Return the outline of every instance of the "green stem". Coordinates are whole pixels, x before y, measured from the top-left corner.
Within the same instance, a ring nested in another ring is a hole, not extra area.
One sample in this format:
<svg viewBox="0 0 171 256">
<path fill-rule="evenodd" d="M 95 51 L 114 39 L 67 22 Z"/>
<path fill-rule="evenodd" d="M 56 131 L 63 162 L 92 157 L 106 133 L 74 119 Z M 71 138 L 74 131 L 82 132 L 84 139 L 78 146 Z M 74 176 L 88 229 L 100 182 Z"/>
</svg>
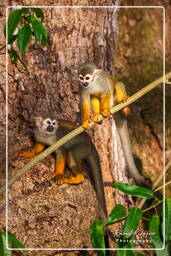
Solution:
<svg viewBox="0 0 171 256">
<path fill-rule="evenodd" d="M 171 166 L 171 160 L 166 166 L 164 172 L 162 172 L 158 178 L 154 183 L 152 187 L 153 190 L 156 191 L 154 190 L 156 187 L 160 182 L 163 178 L 164 176 Z M 142 199 L 139 204 L 138 207 L 138 208 L 142 208 L 145 203 L 147 199 Z"/>
<path fill-rule="evenodd" d="M 161 200 L 157 203 L 152 206 L 151 206 L 147 208 L 142 211 L 143 213 L 155 207 L 163 202 L 163 199 Z"/>
<path fill-rule="evenodd" d="M 81 126 L 74 130 L 69 133 L 58 141 L 56 142 L 41 153 L 33 158 L 33 159 L 22 168 L 11 178 L 9 180 L 7 185 L 3 185 L 0 189 L 0 193 L 4 192 L 6 190 L 6 186 L 10 186 L 24 174 L 35 165 L 46 157 L 68 141 L 84 131 L 84 128 Z M 158 86 L 163 82 L 168 79 L 171 78 L 171 71 L 164 76 L 161 77 L 149 84 L 139 91 L 130 97 L 129 97 L 127 101 L 123 103 L 121 103 L 112 108 L 111 113 L 113 114 L 117 112 L 134 102 L 153 89 Z M 98 119 L 103 120 L 102 114 L 101 116 L 100 114 Z M 90 127 L 92 127 L 95 123 L 91 122 Z"/>
<path fill-rule="evenodd" d="M 166 183 L 154 190 L 154 192 L 155 192 L 163 188 L 164 187 L 169 186 L 167 185 L 171 184 L 171 181 L 170 181 Z"/>
</svg>

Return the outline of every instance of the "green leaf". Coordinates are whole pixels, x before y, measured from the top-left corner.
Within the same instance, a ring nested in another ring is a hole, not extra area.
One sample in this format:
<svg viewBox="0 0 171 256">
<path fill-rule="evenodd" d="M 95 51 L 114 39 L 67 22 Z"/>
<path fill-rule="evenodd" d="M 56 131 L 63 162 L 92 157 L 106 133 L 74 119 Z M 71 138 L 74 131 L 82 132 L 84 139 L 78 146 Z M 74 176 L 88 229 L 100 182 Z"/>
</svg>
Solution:
<svg viewBox="0 0 171 256">
<path fill-rule="evenodd" d="M 128 217 L 127 217 L 123 227 L 123 232 L 126 233 L 126 237 L 129 237 L 133 235 L 136 230 L 138 226 L 138 224 L 142 216 L 142 212 L 140 208 L 131 208 L 130 212 L 128 213 Z"/>
<path fill-rule="evenodd" d="M 139 197 L 149 199 L 153 197 L 153 191 L 147 188 L 143 187 L 130 184 L 119 182 L 115 183 L 112 184 L 112 185 L 121 191 L 125 193 L 130 195 Z"/>
<path fill-rule="evenodd" d="M 44 46 L 47 42 L 47 32 L 45 28 L 42 23 L 37 20 L 34 16 L 31 16 L 30 18 L 32 25 L 35 38 L 36 42 L 41 42 Z"/>
<path fill-rule="evenodd" d="M 103 222 L 99 220 L 96 220 L 92 225 L 90 228 L 90 236 L 93 247 L 93 248 L 97 249 L 95 248 L 102 248 L 102 250 L 97 250 L 98 254 L 102 256 L 105 256 L 106 254 L 105 246 L 104 233 L 104 226 L 105 226 Z"/>
<path fill-rule="evenodd" d="M 162 248 L 163 246 L 163 244 L 160 238 L 159 230 L 160 220 L 158 215 L 154 215 L 151 219 L 149 227 L 150 235 L 150 237 L 156 249 L 157 248 Z M 157 255 L 158 256 L 162 255 L 164 254 L 160 252 L 162 251 L 156 251 Z"/>
<path fill-rule="evenodd" d="M 165 221 L 164 219 L 165 223 L 165 230 L 166 238 L 166 242 L 169 240 L 171 240 L 171 198 L 167 198 L 165 201 Z"/>
<path fill-rule="evenodd" d="M 126 216 L 126 210 L 123 205 L 119 204 L 117 204 L 112 210 L 109 216 L 108 217 L 108 224 L 111 224 L 115 222 L 125 216 Z"/>
<path fill-rule="evenodd" d="M 11 36 L 12 36 L 21 20 L 22 10 L 16 9 L 17 10 L 13 10 L 10 14 L 7 22 L 8 24 L 8 40 L 10 40 Z M 6 36 L 6 26 L 5 24 L 4 32 L 5 38 Z"/>
<path fill-rule="evenodd" d="M 118 250 L 117 252 L 117 256 L 136 256 L 137 255 L 135 251 L 131 250 L 125 250 L 128 248 L 135 248 L 134 244 L 130 242 L 128 242 L 125 246 L 121 247 L 126 249 L 124 250 Z"/>
<path fill-rule="evenodd" d="M 11 49 L 10 52 L 11 63 L 14 64 L 15 64 L 18 59 L 24 67 L 25 69 L 28 73 L 29 74 L 30 73 L 26 65 L 22 60 L 18 54 L 14 49 Z"/>
<path fill-rule="evenodd" d="M 170 256 L 170 252 L 168 251 L 170 251 L 169 244 L 167 244 L 165 248 L 163 250 L 157 251 L 156 250 L 156 255 L 159 256 Z"/>
<path fill-rule="evenodd" d="M 18 46 L 19 50 L 23 53 L 30 40 L 31 36 L 31 26 L 30 28 L 29 24 L 26 24 L 19 30 L 18 35 Z"/>
<path fill-rule="evenodd" d="M 35 13 L 37 17 L 37 18 L 41 18 L 41 22 L 45 21 L 44 20 L 44 15 L 41 9 L 39 8 L 32 8 Z"/>
<path fill-rule="evenodd" d="M 22 12 L 27 16 L 30 16 L 31 14 L 28 8 L 22 8 Z"/>
<path fill-rule="evenodd" d="M 11 49 L 10 52 L 11 63 L 14 64 L 16 63 L 17 59 L 19 59 L 19 55 L 17 53 L 14 49 Z"/>
<path fill-rule="evenodd" d="M 12 43 L 16 40 L 17 36 L 18 35 L 12 35 L 8 41 L 8 44 L 12 45 Z"/>
<path fill-rule="evenodd" d="M 17 239 L 12 233 L 8 232 L 8 239 L 10 243 L 11 244 L 19 248 L 26 248 L 24 244 Z"/>
<path fill-rule="evenodd" d="M 6 246 L 6 232 L 2 232 L 1 234 L 2 242 L 2 256 L 12 256 L 12 251 L 7 249 Z M 9 247 L 11 247 L 10 244 L 9 242 Z"/>
<path fill-rule="evenodd" d="M 42 37 L 41 44 L 44 46 L 48 45 L 47 44 L 47 36 L 46 38 L 43 34 Z"/>
<path fill-rule="evenodd" d="M 3 249 L 3 245 L 2 232 L 0 234 L 0 255 L 3 256 L 4 256 Z"/>
</svg>

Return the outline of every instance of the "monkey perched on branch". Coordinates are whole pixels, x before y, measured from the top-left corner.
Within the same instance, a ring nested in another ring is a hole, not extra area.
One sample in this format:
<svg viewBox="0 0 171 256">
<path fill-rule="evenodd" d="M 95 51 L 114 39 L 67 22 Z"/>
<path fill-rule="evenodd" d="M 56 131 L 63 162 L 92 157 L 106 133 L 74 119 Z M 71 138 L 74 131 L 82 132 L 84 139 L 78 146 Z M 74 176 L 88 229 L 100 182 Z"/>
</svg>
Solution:
<svg viewBox="0 0 171 256">
<path fill-rule="evenodd" d="M 97 196 L 98 202 L 99 202 L 101 219 L 106 223 L 107 221 L 107 215 L 103 184 L 101 169 L 98 154 L 94 145 L 89 135 L 85 131 L 67 142 L 62 146 L 55 151 L 56 155 L 56 161 L 54 175 L 56 179 L 58 186 L 64 183 L 73 184 L 78 184 L 84 181 L 83 168 L 81 164 L 82 160 L 86 161 L 90 169 L 90 175 L 93 179 Z M 41 152 L 45 147 L 45 146 L 49 146 L 64 136 L 72 130 L 78 127 L 77 125 L 69 121 L 59 121 L 55 118 L 53 114 L 46 114 L 35 118 L 35 122 L 36 126 L 34 130 L 34 138 L 36 143 L 34 147 L 31 151 L 24 152 L 19 155 L 26 158 L 30 158 Z M 64 172 L 66 164 L 72 172 L 73 176 L 68 178 L 64 177 Z"/>
<path fill-rule="evenodd" d="M 82 125 L 85 129 L 88 128 L 91 122 L 99 122 L 98 117 L 100 113 L 105 117 L 109 116 L 112 106 L 119 103 L 124 102 L 128 99 L 124 84 L 121 82 L 116 80 L 106 72 L 102 70 L 97 68 L 93 63 L 85 63 L 79 66 L 78 72 L 78 76 L 80 84 L 81 102 L 82 118 L 83 120 Z M 131 175 L 135 180 L 138 185 L 142 185 L 147 186 L 144 178 L 137 169 L 133 156 L 131 146 L 127 124 L 126 116 L 128 115 L 130 110 L 129 107 L 125 107 L 121 112 L 115 114 L 114 117 L 117 126 L 121 141 L 125 158 L 127 162 L 129 171 Z"/>
</svg>

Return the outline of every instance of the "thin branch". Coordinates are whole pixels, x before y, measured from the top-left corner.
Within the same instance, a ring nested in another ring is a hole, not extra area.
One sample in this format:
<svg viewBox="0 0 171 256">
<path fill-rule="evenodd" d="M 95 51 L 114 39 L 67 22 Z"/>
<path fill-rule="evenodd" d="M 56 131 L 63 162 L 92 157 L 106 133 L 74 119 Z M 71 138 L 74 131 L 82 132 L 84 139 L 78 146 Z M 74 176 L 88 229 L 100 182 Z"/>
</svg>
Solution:
<svg viewBox="0 0 171 256">
<path fill-rule="evenodd" d="M 163 188 L 164 187 L 169 186 L 167 185 L 171 184 L 171 181 L 168 182 L 154 190 L 154 192 L 155 192 Z"/>
<path fill-rule="evenodd" d="M 149 210 L 150 210 L 163 202 L 163 199 L 159 201 L 155 204 L 154 205 L 147 208 L 141 211 L 143 212 L 143 213 Z"/>
<path fill-rule="evenodd" d="M 167 80 L 164 82 L 167 84 L 171 84 L 171 81 Z"/>
<path fill-rule="evenodd" d="M 163 178 L 164 176 L 171 166 L 171 161 L 166 165 L 165 169 L 160 175 L 153 185 L 152 188 L 155 192 L 156 191 L 159 189 L 155 190 L 154 190 Z M 142 199 L 139 204 L 138 207 L 141 208 L 142 208 L 145 203 L 147 199 Z"/>
<path fill-rule="evenodd" d="M 68 141 L 84 131 L 84 128 L 81 126 L 72 131 L 62 138 L 49 147 L 41 153 L 33 158 L 33 159 L 17 172 L 13 177 L 9 179 L 8 184 L 4 185 L 0 188 L 0 194 L 6 190 L 7 186 L 9 187 L 10 186 L 24 174 L 36 164 L 60 147 Z M 130 97 L 129 97 L 127 101 L 123 103 L 121 103 L 112 108 L 111 113 L 113 114 L 117 112 L 134 102 L 153 89 L 165 81 L 171 78 L 171 71 L 164 76 L 161 77 L 149 84 L 145 87 Z M 103 121 L 103 116 L 99 114 L 99 119 Z M 91 122 L 90 127 L 92 127 L 95 123 Z"/>
</svg>

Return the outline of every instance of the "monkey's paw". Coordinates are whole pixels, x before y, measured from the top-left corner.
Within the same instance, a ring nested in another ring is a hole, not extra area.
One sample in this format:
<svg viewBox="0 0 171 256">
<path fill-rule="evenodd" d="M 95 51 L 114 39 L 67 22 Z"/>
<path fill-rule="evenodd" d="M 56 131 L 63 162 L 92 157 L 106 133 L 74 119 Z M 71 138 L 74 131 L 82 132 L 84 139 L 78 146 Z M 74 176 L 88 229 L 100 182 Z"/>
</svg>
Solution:
<svg viewBox="0 0 171 256">
<path fill-rule="evenodd" d="M 29 151 L 27 152 L 23 152 L 19 154 L 19 157 L 26 158 L 32 158 L 33 156 L 33 154 Z"/>
<path fill-rule="evenodd" d="M 101 113 L 104 117 L 108 117 L 111 113 L 109 108 L 104 108 L 101 112 Z"/>
<path fill-rule="evenodd" d="M 101 121 L 99 116 L 100 115 L 95 113 L 91 115 L 91 121 L 96 123 L 97 121 L 97 123 L 100 122 L 101 122 Z"/>
<path fill-rule="evenodd" d="M 85 120 L 83 120 L 82 127 L 86 129 L 90 127 L 89 126 L 91 122 L 91 120 L 89 119 Z"/>
<path fill-rule="evenodd" d="M 59 186 L 63 184 L 64 183 L 64 179 L 63 175 L 57 175 L 59 176 L 55 176 L 55 183 Z"/>
<path fill-rule="evenodd" d="M 123 102 L 124 103 L 128 100 L 129 96 L 125 96 L 119 101 L 117 102 L 119 103 Z"/>
<path fill-rule="evenodd" d="M 128 107 L 124 107 L 126 108 L 122 109 L 122 111 L 125 116 L 129 115 L 130 111 L 130 108 Z"/>
</svg>

